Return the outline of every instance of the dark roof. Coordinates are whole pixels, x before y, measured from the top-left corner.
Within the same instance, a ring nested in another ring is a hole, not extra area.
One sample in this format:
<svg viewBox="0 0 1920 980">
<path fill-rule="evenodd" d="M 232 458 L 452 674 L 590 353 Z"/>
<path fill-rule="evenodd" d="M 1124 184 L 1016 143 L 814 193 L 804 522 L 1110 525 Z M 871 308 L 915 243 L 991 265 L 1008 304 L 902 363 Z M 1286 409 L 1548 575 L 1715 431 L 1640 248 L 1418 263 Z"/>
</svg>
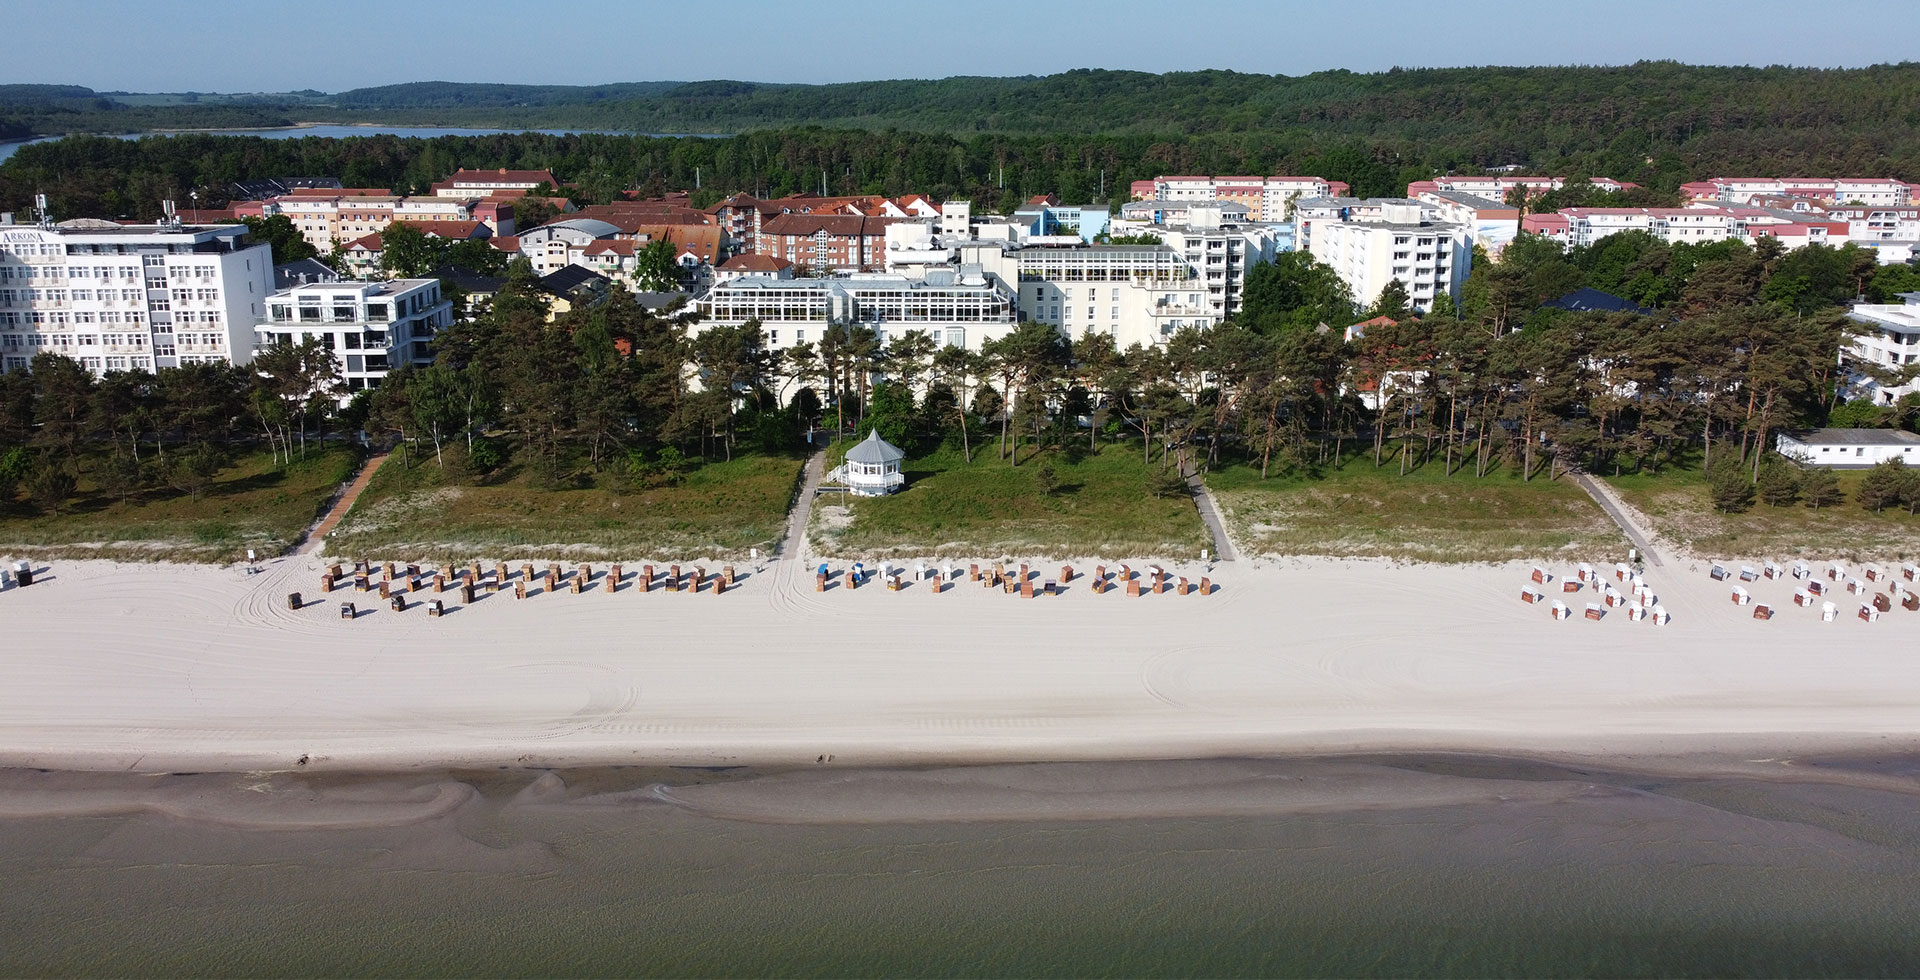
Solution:
<svg viewBox="0 0 1920 980">
<path fill-rule="evenodd" d="M 1557 299 L 1543 304 L 1543 308 L 1551 308 L 1577 312 L 1629 312 L 1645 315 L 1652 315 L 1654 311 L 1617 296 L 1591 288 L 1582 288 Z"/>
<path fill-rule="evenodd" d="M 596 285 L 599 289 L 611 284 L 611 279 L 585 267 L 577 265 L 569 265 L 540 278 L 541 286 L 555 293 L 567 293 L 585 286 Z"/>
<path fill-rule="evenodd" d="M 1920 445 L 1920 435 L 1899 429 L 1851 428 L 1825 428 L 1792 432 L 1790 436 L 1807 445 L 1841 445 L 1858 446 L 1881 445 Z"/>
<path fill-rule="evenodd" d="M 461 267 L 448 265 L 439 267 L 432 272 L 433 277 L 471 294 L 492 294 L 498 292 L 508 280 L 506 276 L 486 276 Z"/>
<path fill-rule="evenodd" d="M 338 279 L 338 274 L 331 268 L 316 259 L 308 258 L 274 266 L 274 289 L 279 290 L 286 289 L 306 283 L 320 282 Z"/>
<path fill-rule="evenodd" d="M 645 310 L 659 312 L 677 303 L 690 300 L 690 294 L 680 290 L 671 291 L 641 291 L 633 294 L 636 303 Z"/>
<path fill-rule="evenodd" d="M 298 189 L 340 189 L 344 184 L 336 177 L 283 177 L 279 178 L 260 178 L 237 181 L 230 184 L 230 197 L 234 200 L 260 200 L 287 194 Z"/>
</svg>

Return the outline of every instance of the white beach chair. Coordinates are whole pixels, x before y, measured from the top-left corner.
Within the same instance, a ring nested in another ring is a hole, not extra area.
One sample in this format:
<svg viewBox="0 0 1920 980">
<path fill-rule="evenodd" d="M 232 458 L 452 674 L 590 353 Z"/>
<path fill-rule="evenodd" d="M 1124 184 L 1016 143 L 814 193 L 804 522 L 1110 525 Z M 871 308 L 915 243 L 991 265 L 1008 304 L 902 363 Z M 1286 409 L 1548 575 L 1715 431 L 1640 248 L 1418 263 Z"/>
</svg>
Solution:
<svg viewBox="0 0 1920 980">
<path fill-rule="evenodd" d="M 1627 614 L 1630 622 L 1638 622 L 1644 620 L 1649 614 L 1648 607 L 1636 605 L 1627 607 Z"/>
<path fill-rule="evenodd" d="M 1655 625 L 1667 625 L 1670 621 L 1670 615 L 1663 605 L 1655 605 L 1652 610 L 1651 616 Z"/>
<path fill-rule="evenodd" d="M 1731 590 L 1731 599 L 1735 604 L 1744 606 L 1752 603 L 1752 598 L 1746 589 L 1740 586 L 1733 586 Z"/>
<path fill-rule="evenodd" d="M 1555 620 L 1562 620 L 1570 618 L 1572 612 L 1564 602 L 1555 599 L 1551 604 L 1551 614 Z"/>
<path fill-rule="evenodd" d="M 1821 609 L 1823 621 L 1829 622 L 1836 621 L 1838 614 L 1838 607 L 1833 601 L 1823 601 Z"/>
</svg>

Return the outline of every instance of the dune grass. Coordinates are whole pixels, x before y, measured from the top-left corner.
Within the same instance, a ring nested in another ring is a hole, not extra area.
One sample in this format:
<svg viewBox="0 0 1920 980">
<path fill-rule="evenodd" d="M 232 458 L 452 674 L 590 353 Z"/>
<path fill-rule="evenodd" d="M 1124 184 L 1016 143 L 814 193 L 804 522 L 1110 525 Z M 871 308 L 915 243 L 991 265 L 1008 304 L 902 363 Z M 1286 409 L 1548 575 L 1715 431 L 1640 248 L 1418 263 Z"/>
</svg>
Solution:
<svg viewBox="0 0 1920 980">
<path fill-rule="evenodd" d="M 1745 557 L 1764 558 L 1802 556 L 1847 559 L 1857 561 L 1910 560 L 1920 555 L 1920 518 L 1895 507 L 1875 513 L 1854 502 L 1854 493 L 1865 470 L 1836 470 L 1839 486 L 1846 495 L 1845 502 L 1815 510 L 1801 503 L 1775 508 L 1757 500 L 1746 512 L 1727 514 L 1716 511 L 1710 503 L 1705 476 L 1697 466 L 1668 467 L 1657 474 L 1632 474 L 1605 478 L 1623 500 L 1646 516 L 1654 531 L 1697 557 Z"/>
<path fill-rule="evenodd" d="M 1476 478 L 1470 465 L 1448 477 L 1437 459 L 1401 475 L 1393 456 L 1377 468 L 1368 449 L 1317 475 L 1289 474 L 1262 480 L 1257 465 L 1231 464 L 1211 470 L 1205 479 L 1239 547 L 1249 555 L 1367 556 L 1431 562 L 1488 562 L 1540 558 L 1593 558 L 1625 553 L 1627 540 L 1601 509 L 1570 479 L 1547 480 L 1542 474 L 1524 482 L 1516 471 L 1498 466 L 1485 477 Z"/>
<path fill-rule="evenodd" d="M 453 561 L 496 556 L 555 558 L 680 558 L 745 556 L 749 548 L 770 549 L 781 536 L 800 470 L 799 458 L 751 455 L 691 467 L 676 482 L 637 488 L 621 473 L 607 471 L 560 490 L 536 487 L 528 474 L 515 466 L 479 484 L 445 475 L 430 455 L 407 462 L 397 455 L 382 468 L 327 543 L 329 554 L 413 560 Z"/>
<path fill-rule="evenodd" d="M 908 460 L 903 467 L 908 485 L 899 493 L 883 498 L 840 498 L 828 493 L 815 502 L 811 540 L 817 553 L 837 557 L 936 555 L 987 557 L 1135 557 L 1196 555 L 1211 542 L 1190 498 L 1158 497 L 1148 492 L 1148 477 L 1159 465 L 1143 463 L 1138 448 L 1110 444 L 1094 454 L 1023 448 L 1018 467 L 998 457 L 991 443 L 966 462 L 959 451 L 944 449 Z M 1042 491 L 1039 474 L 1044 466 L 1052 469 L 1057 484 L 1050 493 Z"/>
<path fill-rule="evenodd" d="M 351 450 L 338 446 L 310 450 L 306 458 L 278 468 L 267 452 L 244 455 L 216 474 L 208 491 L 197 497 L 165 487 L 148 488 L 122 500 L 101 492 L 91 476 L 93 467 L 83 460 L 76 492 L 56 515 L 17 498 L 0 515 L 0 552 L 49 558 L 107 558 L 123 560 L 221 562 L 243 559 L 249 547 L 264 556 L 283 553 L 320 514 L 327 500 L 354 471 L 359 457 Z"/>
</svg>

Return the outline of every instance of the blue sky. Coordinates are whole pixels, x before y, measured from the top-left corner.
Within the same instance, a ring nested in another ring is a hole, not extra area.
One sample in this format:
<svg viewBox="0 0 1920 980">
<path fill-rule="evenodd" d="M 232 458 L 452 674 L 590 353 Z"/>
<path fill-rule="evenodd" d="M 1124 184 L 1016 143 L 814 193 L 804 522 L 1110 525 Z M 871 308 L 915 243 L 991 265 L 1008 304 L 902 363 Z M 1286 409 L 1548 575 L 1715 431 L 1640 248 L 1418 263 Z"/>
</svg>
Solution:
<svg viewBox="0 0 1920 980">
<path fill-rule="evenodd" d="M 962 0 L 741 0 L 734 2 L 619 0 L 594 6 L 502 0 L 338 0 L 330 4 L 198 0 L 182 3 L 71 0 L 17 4 L 8 14 L 9 51 L 0 68 L 2 82 L 57 82 L 131 91 L 325 91 L 417 80 L 582 84 L 634 80 L 731 78 L 761 81 L 834 82 L 887 78 L 1043 74 L 1081 66 L 1160 71 L 1214 68 L 1292 75 L 1331 68 L 1371 71 L 1400 66 L 1615 64 L 1658 58 L 1706 64 L 1853 66 L 1920 58 L 1913 28 L 1915 0 L 1498 0 Z"/>
</svg>

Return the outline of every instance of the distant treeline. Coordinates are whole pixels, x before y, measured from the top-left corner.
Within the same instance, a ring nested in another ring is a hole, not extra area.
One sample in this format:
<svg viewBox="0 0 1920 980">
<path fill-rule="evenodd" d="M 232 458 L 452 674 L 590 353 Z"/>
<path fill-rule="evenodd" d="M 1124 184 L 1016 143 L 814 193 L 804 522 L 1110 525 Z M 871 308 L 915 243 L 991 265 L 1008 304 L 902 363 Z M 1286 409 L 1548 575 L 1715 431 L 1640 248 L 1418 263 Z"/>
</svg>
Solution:
<svg viewBox="0 0 1920 980">
<path fill-rule="evenodd" d="M 0 90 L 0 124 L 47 132 L 124 132 L 144 129 L 273 124 L 287 119 L 427 125 L 587 129 L 645 133 L 730 133 L 812 126 L 875 133 L 864 140 L 834 132 L 828 138 L 889 155 L 902 149 L 963 154 L 966 166 L 942 168 L 907 160 L 905 172 L 925 185 L 980 186 L 987 167 L 1044 167 L 1060 176 L 1049 185 L 1022 183 L 1023 189 L 1081 190 L 1066 174 L 1082 174 L 1093 191 L 1103 166 L 1110 178 L 1177 172 L 1316 173 L 1378 193 L 1411 179 L 1518 162 L 1536 170 L 1606 175 L 1668 189 L 1691 177 L 1738 173 L 1883 175 L 1920 180 L 1920 62 L 1844 70 L 1686 66 L 1669 62 L 1646 62 L 1624 67 L 1404 69 L 1372 74 L 1332 71 L 1294 77 L 1214 71 L 1158 74 L 1081 69 L 1049 76 L 793 85 L 728 81 L 627 83 L 577 87 L 425 82 L 348 91 L 332 96 L 208 97 L 192 103 L 145 104 L 153 96 L 107 96 L 70 86 L 15 86 Z M 602 153 L 609 171 L 675 179 L 678 170 L 642 142 L 589 148 L 581 164 Z M 889 179 L 882 163 L 849 156 L 826 159 L 831 190 L 863 190 Z M 782 179 L 748 148 L 743 160 L 708 159 L 743 187 Z M 534 143 L 518 156 L 553 154 L 558 169 L 564 152 Z M 922 145 L 893 131 L 953 136 Z M 781 160 L 788 171 L 804 170 L 809 160 Z M 518 161 L 496 158 L 462 163 L 503 166 Z"/>
</svg>

